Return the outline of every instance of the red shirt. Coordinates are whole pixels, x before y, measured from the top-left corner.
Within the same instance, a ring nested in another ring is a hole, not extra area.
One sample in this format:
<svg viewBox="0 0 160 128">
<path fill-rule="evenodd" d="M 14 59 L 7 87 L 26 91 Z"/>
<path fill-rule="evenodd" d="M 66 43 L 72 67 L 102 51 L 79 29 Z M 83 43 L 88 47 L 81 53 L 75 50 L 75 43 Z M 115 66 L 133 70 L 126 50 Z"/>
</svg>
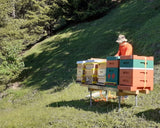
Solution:
<svg viewBox="0 0 160 128">
<path fill-rule="evenodd" d="M 133 49 L 132 45 L 127 42 L 125 42 L 119 45 L 119 49 L 116 55 L 114 56 L 118 56 L 125 55 L 123 56 L 128 55 L 132 55 L 133 53 Z"/>
</svg>

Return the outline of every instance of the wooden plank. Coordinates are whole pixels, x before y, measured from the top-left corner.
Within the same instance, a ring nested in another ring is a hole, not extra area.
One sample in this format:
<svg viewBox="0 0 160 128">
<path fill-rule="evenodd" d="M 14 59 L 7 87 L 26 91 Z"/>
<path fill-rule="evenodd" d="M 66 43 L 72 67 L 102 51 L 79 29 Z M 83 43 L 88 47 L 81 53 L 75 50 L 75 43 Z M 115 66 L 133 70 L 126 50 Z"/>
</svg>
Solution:
<svg viewBox="0 0 160 128">
<path fill-rule="evenodd" d="M 105 83 L 99 82 L 97 82 L 97 85 L 104 86 L 105 86 Z"/>
<path fill-rule="evenodd" d="M 134 95 L 138 95 L 136 94 L 129 93 L 117 92 L 116 96 L 117 94 L 117 96 L 121 96 Z"/>
<path fill-rule="evenodd" d="M 84 84 L 80 84 L 80 86 L 88 87 L 88 85 Z"/>
<path fill-rule="evenodd" d="M 138 95 L 139 94 L 139 90 L 132 92 L 130 91 L 120 90 L 117 92 L 117 96 L 121 96 L 132 95 Z"/>
<path fill-rule="evenodd" d="M 80 84 L 81 86 L 88 87 L 88 89 L 93 90 L 99 90 L 112 91 L 116 91 L 117 92 L 117 96 L 133 95 L 138 95 L 139 93 L 148 94 L 149 94 L 149 90 L 148 89 L 142 90 L 133 91 L 119 90 L 116 88 L 107 87 L 104 85 L 92 85 Z"/>
<path fill-rule="evenodd" d="M 133 91 L 120 90 L 118 91 L 121 92 L 131 94 L 137 94 L 135 95 L 139 94 L 139 90 Z"/>
</svg>

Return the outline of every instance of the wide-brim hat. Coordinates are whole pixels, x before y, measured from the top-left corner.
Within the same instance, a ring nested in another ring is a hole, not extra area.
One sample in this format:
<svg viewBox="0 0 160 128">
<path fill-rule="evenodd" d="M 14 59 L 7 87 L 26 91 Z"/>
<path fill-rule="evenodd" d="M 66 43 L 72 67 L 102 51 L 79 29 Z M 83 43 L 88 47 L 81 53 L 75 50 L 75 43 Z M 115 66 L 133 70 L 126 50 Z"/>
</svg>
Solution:
<svg viewBox="0 0 160 128">
<path fill-rule="evenodd" d="M 124 35 L 119 35 L 117 40 L 116 41 L 117 43 L 121 43 L 125 41 L 125 42 L 128 41 L 125 37 Z"/>
</svg>

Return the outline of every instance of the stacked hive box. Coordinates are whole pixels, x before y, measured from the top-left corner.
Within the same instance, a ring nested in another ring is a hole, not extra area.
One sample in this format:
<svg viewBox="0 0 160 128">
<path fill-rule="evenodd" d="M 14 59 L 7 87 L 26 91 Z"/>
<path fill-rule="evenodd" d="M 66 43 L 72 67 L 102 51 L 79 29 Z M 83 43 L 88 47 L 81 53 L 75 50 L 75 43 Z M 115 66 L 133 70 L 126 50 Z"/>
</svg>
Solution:
<svg viewBox="0 0 160 128">
<path fill-rule="evenodd" d="M 85 62 L 87 61 L 77 61 L 77 77 L 76 81 L 79 82 L 84 83 L 85 81 Z"/>
<path fill-rule="evenodd" d="M 105 58 L 103 61 L 104 62 L 99 62 L 98 65 L 98 80 L 97 84 L 100 85 L 105 85 L 106 81 L 106 73 L 107 63 Z"/>
<path fill-rule="evenodd" d="M 107 57 L 107 63 L 106 78 L 106 86 L 108 87 L 117 88 L 117 87 L 119 83 L 119 61 L 120 57 L 118 56 L 116 57 Z"/>
<path fill-rule="evenodd" d="M 133 55 L 134 56 L 121 56 L 120 61 L 120 75 L 119 80 L 120 78 L 118 89 L 123 90 L 134 91 L 139 90 L 143 90 L 147 89 L 149 90 L 153 90 L 153 65 L 154 67 L 153 57 L 149 57 Z"/>
<path fill-rule="evenodd" d="M 85 83 L 88 84 L 96 84 L 98 79 L 98 63 L 104 62 L 104 59 L 92 58 L 88 60 L 87 60 L 85 64 Z"/>
<path fill-rule="evenodd" d="M 96 60 L 87 60 L 85 64 L 85 84 L 96 84 L 97 82 L 97 74 L 98 64 L 94 61 Z"/>
</svg>

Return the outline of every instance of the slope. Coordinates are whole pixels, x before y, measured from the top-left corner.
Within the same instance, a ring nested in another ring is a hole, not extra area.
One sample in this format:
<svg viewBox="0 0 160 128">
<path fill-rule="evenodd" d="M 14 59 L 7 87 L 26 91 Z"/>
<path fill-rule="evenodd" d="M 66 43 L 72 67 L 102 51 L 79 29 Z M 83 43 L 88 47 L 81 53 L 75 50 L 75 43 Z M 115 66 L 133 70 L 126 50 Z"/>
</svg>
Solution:
<svg viewBox="0 0 160 128">
<path fill-rule="evenodd" d="M 46 40 L 35 46 L 25 54 L 25 63 L 27 67 L 31 67 L 31 71 L 27 70 L 29 72 L 29 76 L 26 80 L 26 86 L 37 86 L 41 89 L 47 89 L 56 85 L 60 86 L 68 84 L 71 80 L 75 78 L 76 66 L 76 61 L 80 60 L 84 60 L 92 57 L 105 58 L 112 55 L 116 54 L 119 46 L 115 43 L 118 33 L 122 33 L 126 35 L 126 36 L 133 45 L 134 49 L 134 54 L 154 56 L 157 63 L 160 56 L 160 52 L 159 50 L 160 46 L 159 44 L 160 36 L 158 35 L 160 32 L 159 26 L 160 28 L 160 8 L 156 9 L 156 2 L 147 2 L 142 0 L 138 1 L 132 1 L 132 0 L 128 2 L 110 12 L 109 14 L 102 18 L 98 20 L 91 22 L 83 23 L 69 28 Z"/>
<path fill-rule="evenodd" d="M 155 65 L 156 72 L 155 75 L 155 90 L 148 95 L 138 95 L 138 107 L 134 107 L 134 97 L 131 97 L 123 103 L 121 112 L 117 113 L 117 101 L 116 101 L 93 103 L 93 107 L 89 107 L 89 99 L 84 96 L 88 94 L 87 88 L 83 88 L 74 82 L 76 73 L 76 61 L 90 58 L 91 57 L 106 58 L 107 56 L 111 56 L 115 54 L 119 46 L 115 42 L 118 34 L 121 33 L 125 34 L 134 47 L 134 54 L 143 55 L 154 55 L 157 64 L 159 61 L 159 50 L 160 14 L 159 2 L 155 0 L 154 1 L 146 0 L 130 0 L 112 11 L 104 17 L 98 20 L 77 25 L 68 28 L 36 45 L 24 54 L 25 64 L 28 68 L 23 73 L 23 82 L 24 86 L 15 90 L 14 89 L 10 89 L 5 92 L 1 101 L 0 99 L 0 113 L 1 111 L 0 121 L 1 127 L 78 127 L 80 128 L 85 127 L 134 127 L 132 128 L 141 127 L 160 127 L 160 105 L 159 94 L 160 86 L 159 78 L 160 65 Z"/>
</svg>

